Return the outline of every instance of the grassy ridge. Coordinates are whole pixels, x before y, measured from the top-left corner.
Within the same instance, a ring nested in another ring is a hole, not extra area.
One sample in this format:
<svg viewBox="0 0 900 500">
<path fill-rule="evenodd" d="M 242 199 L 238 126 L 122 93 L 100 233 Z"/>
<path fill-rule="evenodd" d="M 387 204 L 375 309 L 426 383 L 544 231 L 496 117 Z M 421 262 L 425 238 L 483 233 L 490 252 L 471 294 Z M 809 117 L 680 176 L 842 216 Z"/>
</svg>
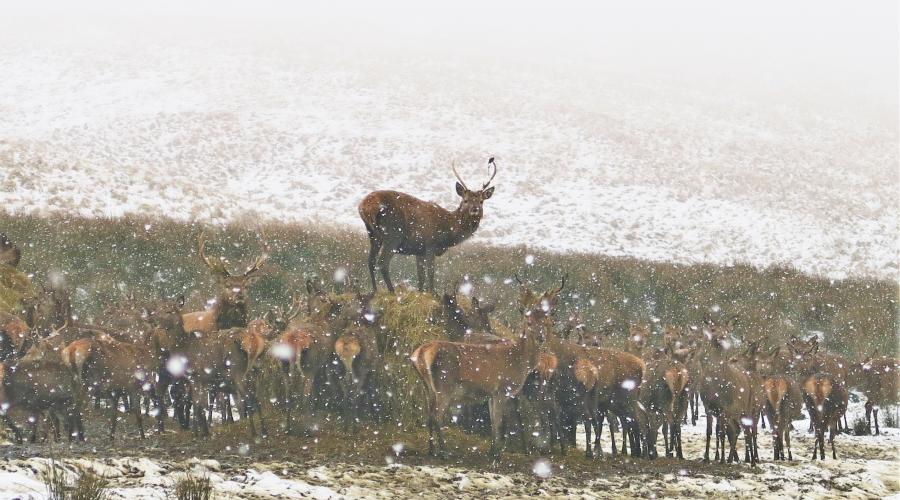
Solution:
<svg viewBox="0 0 900 500">
<path fill-rule="evenodd" d="M 705 316 L 735 319 L 735 333 L 753 338 L 763 333 L 778 338 L 813 330 L 823 331 L 828 348 L 851 355 L 896 351 L 898 284 L 862 278 L 836 281 L 805 275 L 786 266 L 760 270 L 750 266 L 681 265 L 593 255 L 551 253 L 518 248 L 495 248 L 466 243 L 439 260 L 437 272 L 439 290 L 466 273 L 475 279 L 477 294 L 497 302 L 499 320 L 515 325 L 517 286 L 511 279 L 515 272 L 539 289 L 554 285 L 564 272 L 570 276 L 563 308 L 580 310 L 590 328 L 614 332 L 613 343 L 623 341 L 628 325 L 641 320 L 657 325 L 698 323 Z M 73 293 L 73 307 L 80 316 L 89 318 L 130 292 L 141 298 L 186 294 L 189 307 L 199 309 L 214 292 L 216 285 L 196 254 L 196 239 L 201 226 L 166 221 L 131 218 L 104 220 L 71 218 L 0 215 L 0 231 L 6 232 L 24 251 L 20 268 L 42 283 L 54 272 L 63 274 Z M 363 284 L 368 282 L 364 262 L 368 243 L 361 234 L 270 224 L 262 228 L 271 244 L 270 271 L 253 289 L 255 312 L 260 314 L 273 305 L 288 306 L 291 294 L 301 291 L 306 278 L 319 277 L 329 283 L 337 268 L 344 268 Z M 222 228 L 206 228 L 210 235 L 207 253 L 227 255 L 234 270 L 260 251 L 255 224 L 236 224 Z M 393 264 L 395 280 L 415 278 L 414 259 L 398 257 Z M 526 264 L 526 255 L 533 255 L 533 265 Z"/>
</svg>

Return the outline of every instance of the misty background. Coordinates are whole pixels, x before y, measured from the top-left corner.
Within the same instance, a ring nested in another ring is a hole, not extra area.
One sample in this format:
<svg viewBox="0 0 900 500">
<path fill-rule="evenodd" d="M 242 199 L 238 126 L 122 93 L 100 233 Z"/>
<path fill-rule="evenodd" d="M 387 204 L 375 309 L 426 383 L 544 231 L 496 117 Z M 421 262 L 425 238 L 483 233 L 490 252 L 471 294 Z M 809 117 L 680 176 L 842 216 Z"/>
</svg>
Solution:
<svg viewBox="0 0 900 500">
<path fill-rule="evenodd" d="M 355 205 L 369 190 L 395 188 L 449 206 L 456 204 L 449 164 L 457 160 L 469 185 L 487 180 L 486 157 L 498 157 L 497 194 L 487 203 L 485 220 L 476 241 L 681 262 L 788 264 L 818 275 L 896 278 L 898 233 L 898 15 L 896 2 L 758 2 L 734 5 L 717 2 L 640 2 L 624 5 L 462 2 L 450 8 L 411 2 L 339 2 L 310 7 L 270 2 L 90 2 L 75 5 L 59 2 L 3 3 L 0 32 L 0 200 L 7 212 L 115 217 L 130 213 L 219 223 L 257 218 L 361 229 Z"/>
</svg>

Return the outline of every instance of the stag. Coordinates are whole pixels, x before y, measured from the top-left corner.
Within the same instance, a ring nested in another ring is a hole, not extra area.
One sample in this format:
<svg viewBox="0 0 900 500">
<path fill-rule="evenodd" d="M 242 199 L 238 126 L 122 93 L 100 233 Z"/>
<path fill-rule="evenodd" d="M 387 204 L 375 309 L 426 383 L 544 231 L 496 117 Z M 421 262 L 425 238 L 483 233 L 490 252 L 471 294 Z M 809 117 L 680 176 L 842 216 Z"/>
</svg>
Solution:
<svg viewBox="0 0 900 500">
<path fill-rule="evenodd" d="M 360 203 L 358 209 L 367 231 L 370 244 L 368 267 L 373 291 L 377 291 L 376 266 L 380 271 L 388 290 L 393 293 L 394 287 L 389 274 L 390 262 L 394 254 L 416 255 L 418 285 L 419 289 L 434 292 L 434 279 L 435 257 L 443 255 L 448 249 L 461 243 L 473 235 L 478 228 L 483 215 L 483 203 L 493 195 L 495 188 L 489 185 L 498 172 L 493 157 L 487 162 L 493 169 L 490 179 L 478 190 L 470 190 L 456 171 L 455 165 L 452 169 L 457 179 L 456 192 L 462 199 L 457 209 L 452 211 L 397 191 L 376 191 L 367 195 Z"/>
<path fill-rule="evenodd" d="M 528 376 L 538 367 L 544 343 L 553 328 L 552 319 L 548 314 L 561 288 L 554 291 L 546 291 L 536 306 L 523 310 L 524 323 L 518 340 L 495 343 L 460 343 L 445 341 L 430 341 L 418 347 L 409 357 L 426 390 L 427 416 L 429 435 L 429 454 L 445 456 L 445 444 L 443 432 L 448 408 L 453 401 L 468 402 L 488 400 L 492 434 L 491 454 L 497 461 L 502 450 L 501 433 L 504 409 L 509 401 L 520 393 Z"/>
<path fill-rule="evenodd" d="M 211 308 L 203 311 L 187 313 L 183 315 L 184 329 L 189 332 L 199 332 L 208 334 L 216 330 L 247 326 L 249 297 L 247 291 L 250 286 L 261 276 L 262 266 L 268 258 L 269 248 L 264 238 L 262 243 L 263 251 L 244 272 L 233 274 L 225 267 L 227 262 L 223 257 L 211 258 L 206 254 L 205 248 L 206 242 L 205 233 L 201 233 L 198 239 L 198 254 L 215 277 L 219 280 L 221 287 Z"/>
</svg>

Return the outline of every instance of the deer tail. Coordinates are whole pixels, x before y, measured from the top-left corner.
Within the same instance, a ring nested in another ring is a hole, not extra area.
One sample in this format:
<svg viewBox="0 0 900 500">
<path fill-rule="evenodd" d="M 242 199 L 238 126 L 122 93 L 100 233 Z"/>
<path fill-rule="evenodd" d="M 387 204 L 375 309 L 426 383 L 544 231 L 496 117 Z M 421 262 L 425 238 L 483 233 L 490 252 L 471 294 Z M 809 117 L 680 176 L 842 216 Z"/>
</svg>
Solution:
<svg viewBox="0 0 900 500">
<path fill-rule="evenodd" d="M 430 343 L 426 343 L 415 350 L 410 357 L 411 361 L 430 394 L 436 395 L 437 391 L 431 370 L 438 353 L 437 345 Z"/>
<path fill-rule="evenodd" d="M 352 366 L 354 361 L 361 351 L 361 346 L 358 340 L 351 336 L 341 336 L 335 343 L 334 351 L 345 369 L 345 378 L 348 382 L 352 382 L 353 378 L 353 371 Z"/>
<path fill-rule="evenodd" d="M 670 414 L 674 415 L 675 411 L 675 405 L 679 396 L 685 389 L 688 383 L 688 374 L 686 369 L 681 367 L 673 367 L 666 370 L 664 374 L 664 379 L 667 386 L 670 391 L 671 396 L 670 409 Z"/>
<path fill-rule="evenodd" d="M 599 372 L 597 367 L 589 360 L 584 358 L 580 358 L 575 362 L 574 371 L 575 379 L 584 386 L 587 391 L 592 390 L 599 380 Z"/>
</svg>

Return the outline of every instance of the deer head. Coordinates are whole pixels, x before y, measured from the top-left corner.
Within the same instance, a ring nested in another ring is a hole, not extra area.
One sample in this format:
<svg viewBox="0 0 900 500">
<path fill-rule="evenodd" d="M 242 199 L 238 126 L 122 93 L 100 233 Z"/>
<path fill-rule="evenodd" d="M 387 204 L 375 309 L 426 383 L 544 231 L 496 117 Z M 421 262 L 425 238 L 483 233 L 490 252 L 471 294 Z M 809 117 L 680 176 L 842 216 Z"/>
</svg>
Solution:
<svg viewBox="0 0 900 500">
<path fill-rule="evenodd" d="M 0 232 L 0 264 L 7 265 L 13 267 L 17 267 L 20 261 L 21 253 L 18 247 L 4 234 Z"/>
<path fill-rule="evenodd" d="M 249 300 L 248 289 L 262 274 L 262 266 L 269 257 L 269 247 L 263 235 L 262 242 L 263 252 L 253 260 L 250 266 L 240 273 L 232 273 L 226 268 L 227 261 L 222 257 L 208 257 L 205 247 L 206 242 L 205 233 L 201 233 L 198 239 L 198 252 L 201 258 L 213 274 L 219 280 L 221 287 L 216 299 L 220 311 L 218 323 L 220 327 L 241 326 L 246 326 L 246 313 Z"/>
<path fill-rule="evenodd" d="M 183 325 L 182 309 L 185 303 L 184 295 L 180 295 L 176 298 L 171 300 L 161 300 L 151 307 L 145 307 L 141 309 L 141 317 L 154 328 L 151 338 L 158 348 L 169 351 L 186 337 Z"/>
<path fill-rule="evenodd" d="M 489 168 L 492 168 L 492 174 L 488 181 L 484 183 L 480 189 L 476 190 L 472 190 L 468 188 L 456 169 L 455 164 L 451 165 L 452 170 L 458 181 L 455 186 L 456 192 L 462 199 L 458 211 L 462 214 L 477 220 L 480 220 L 483 214 L 483 203 L 492 196 L 495 188 L 489 185 L 497 174 L 497 169 L 493 156 L 488 161 Z"/>
<path fill-rule="evenodd" d="M 72 323 L 72 310 L 68 291 L 57 286 L 51 286 L 51 288 L 42 287 L 35 295 L 21 300 L 26 323 L 32 328 L 37 328 L 44 335 L 54 328 L 60 327 L 67 323 Z"/>
<path fill-rule="evenodd" d="M 538 295 L 522 282 L 518 275 L 514 275 L 517 281 L 520 285 L 520 311 L 528 316 L 537 315 L 541 317 L 551 317 L 555 316 L 558 305 L 558 298 L 565 286 L 568 275 L 562 276 L 560 287 L 550 289 Z"/>
</svg>

